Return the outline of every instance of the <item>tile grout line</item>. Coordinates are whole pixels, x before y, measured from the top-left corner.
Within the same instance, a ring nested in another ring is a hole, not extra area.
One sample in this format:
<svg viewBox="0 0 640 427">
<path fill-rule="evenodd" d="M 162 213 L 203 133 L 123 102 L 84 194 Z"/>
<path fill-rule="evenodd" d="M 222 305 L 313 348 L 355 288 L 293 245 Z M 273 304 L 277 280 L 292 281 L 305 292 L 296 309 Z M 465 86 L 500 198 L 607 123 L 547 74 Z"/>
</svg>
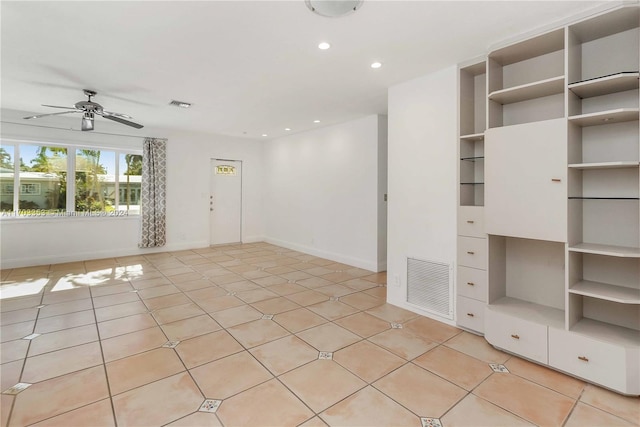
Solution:
<svg viewBox="0 0 640 427">
<path fill-rule="evenodd" d="M 110 402 L 112 418 L 113 416 L 114 426 L 118 426 L 118 423 L 115 411 L 115 408 L 111 391 L 111 387 L 109 379 L 108 372 L 106 367 L 106 363 L 102 341 L 100 334 L 100 330 L 98 326 L 97 316 L 95 311 L 95 307 L 93 303 L 93 295 L 91 298 L 93 308 L 93 312 L 98 339 L 102 361 L 102 365 L 106 383 L 108 396 Z M 92 291 L 89 287 L 90 294 L 92 295 Z"/>
<path fill-rule="evenodd" d="M 29 340 L 27 347 L 18 379 L 18 382 L 21 382 L 24 372 L 26 365 L 27 359 L 29 356 L 29 352 L 31 345 L 31 340 Z M 19 395 L 15 395 L 12 401 L 11 406 L 9 410 L 9 415 L 7 418 L 7 425 L 11 425 L 11 419 L 13 415 L 13 411 L 17 400 Z M 36 317 L 33 322 L 32 334 L 34 333 L 38 322 L 40 313 L 40 309 L 39 308 Z M 40 304 L 37 305 L 42 305 L 45 293 L 43 292 L 46 287 L 43 287 L 42 294 L 40 297 Z"/>
</svg>

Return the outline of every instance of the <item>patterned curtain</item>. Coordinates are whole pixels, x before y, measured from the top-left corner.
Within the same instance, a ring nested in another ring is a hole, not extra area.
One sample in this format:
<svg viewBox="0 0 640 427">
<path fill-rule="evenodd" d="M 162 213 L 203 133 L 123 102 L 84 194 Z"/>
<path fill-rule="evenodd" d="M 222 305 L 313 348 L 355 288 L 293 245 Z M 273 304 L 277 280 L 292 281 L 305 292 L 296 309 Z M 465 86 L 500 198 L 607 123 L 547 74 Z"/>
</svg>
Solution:
<svg viewBox="0 0 640 427">
<path fill-rule="evenodd" d="M 141 197 L 141 223 L 142 229 L 139 247 L 143 248 L 165 246 L 166 240 L 166 140 L 151 138 L 146 138 L 143 143 Z"/>
</svg>

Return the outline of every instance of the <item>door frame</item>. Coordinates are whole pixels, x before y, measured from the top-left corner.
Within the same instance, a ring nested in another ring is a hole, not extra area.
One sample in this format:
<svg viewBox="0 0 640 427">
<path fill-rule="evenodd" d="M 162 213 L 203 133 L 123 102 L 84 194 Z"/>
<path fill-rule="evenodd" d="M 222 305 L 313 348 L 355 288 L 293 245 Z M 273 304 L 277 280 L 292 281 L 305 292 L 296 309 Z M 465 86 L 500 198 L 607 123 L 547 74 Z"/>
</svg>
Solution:
<svg viewBox="0 0 640 427">
<path fill-rule="evenodd" d="M 210 202 L 212 196 L 215 196 L 213 192 L 212 183 L 215 174 L 214 167 L 214 162 L 220 161 L 221 162 L 236 162 L 240 163 L 240 230 L 239 243 L 243 243 L 243 225 L 244 213 L 243 206 L 244 208 L 243 197 L 243 173 L 244 165 L 242 160 L 220 158 L 212 157 L 209 162 L 209 188 Z M 211 216 L 212 212 L 209 210 L 209 246 L 219 246 L 225 244 L 212 244 L 213 225 Z"/>
</svg>

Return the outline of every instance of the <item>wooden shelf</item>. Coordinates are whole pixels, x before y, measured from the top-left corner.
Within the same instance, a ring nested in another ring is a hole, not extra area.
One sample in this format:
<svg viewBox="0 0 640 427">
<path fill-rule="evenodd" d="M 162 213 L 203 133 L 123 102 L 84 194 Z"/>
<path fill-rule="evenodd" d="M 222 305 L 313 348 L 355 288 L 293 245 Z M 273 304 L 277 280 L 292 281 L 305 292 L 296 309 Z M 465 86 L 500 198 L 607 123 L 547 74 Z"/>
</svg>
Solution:
<svg viewBox="0 0 640 427">
<path fill-rule="evenodd" d="M 576 252 L 617 257 L 640 258 L 640 248 L 608 245 L 588 243 L 580 243 L 569 247 L 569 252 Z"/>
<path fill-rule="evenodd" d="M 568 167 L 578 169 L 605 169 L 628 168 L 635 168 L 640 167 L 640 162 L 634 161 L 618 161 L 614 162 L 609 162 L 589 163 L 569 164 Z"/>
<path fill-rule="evenodd" d="M 604 283 L 589 281 L 580 281 L 572 286 L 569 290 L 569 293 L 581 295 L 619 303 L 626 304 L 640 304 L 640 289 L 636 289 L 612 285 Z"/>
<path fill-rule="evenodd" d="M 616 74 L 574 83 L 568 85 L 569 90 L 582 99 L 586 98 L 593 97 L 635 89 L 639 89 L 639 79 L 640 73 L 636 72 L 622 72 Z"/>
<path fill-rule="evenodd" d="M 515 317 L 541 324 L 563 329 L 565 325 L 565 315 L 563 310 L 526 301 L 510 297 L 503 297 L 488 305 L 489 309 Z"/>
<path fill-rule="evenodd" d="M 598 125 L 618 123 L 622 122 L 638 120 L 640 110 L 637 108 L 620 108 L 618 109 L 572 116 L 568 118 L 569 122 L 584 127 Z"/>
<path fill-rule="evenodd" d="M 562 93 L 564 89 L 564 76 L 560 76 L 505 89 L 495 91 L 489 94 L 489 99 L 502 104 L 507 104 L 519 102 L 542 97 Z"/>
<path fill-rule="evenodd" d="M 587 318 L 583 318 L 573 326 L 570 330 L 600 341 L 611 343 L 628 347 L 632 347 L 637 348 L 640 344 L 640 333 L 636 330 L 610 324 Z"/>
<path fill-rule="evenodd" d="M 473 134 L 463 135 L 460 136 L 460 140 L 471 141 L 480 141 L 484 140 L 484 133 L 477 133 Z"/>
</svg>

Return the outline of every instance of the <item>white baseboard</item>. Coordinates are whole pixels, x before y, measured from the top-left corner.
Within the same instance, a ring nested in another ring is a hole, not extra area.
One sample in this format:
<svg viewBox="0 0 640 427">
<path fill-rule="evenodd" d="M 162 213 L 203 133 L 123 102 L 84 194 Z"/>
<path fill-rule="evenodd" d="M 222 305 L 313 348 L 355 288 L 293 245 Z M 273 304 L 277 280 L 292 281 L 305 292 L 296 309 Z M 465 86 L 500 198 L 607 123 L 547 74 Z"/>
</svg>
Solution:
<svg viewBox="0 0 640 427">
<path fill-rule="evenodd" d="M 253 243 L 264 242 L 265 240 L 263 236 L 244 236 L 242 239 L 242 243 Z"/>
<path fill-rule="evenodd" d="M 389 297 L 388 293 L 387 302 L 388 303 L 404 309 L 431 319 L 436 320 L 442 323 L 452 326 L 457 326 L 455 321 L 438 316 L 426 311 L 419 308 L 412 304 L 403 301 L 399 301 Z"/>
<path fill-rule="evenodd" d="M 209 247 L 209 241 L 201 240 L 168 244 L 162 247 L 152 248 L 136 248 L 138 247 L 108 249 L 85 252 L 57 254 L 9 259 L 0 258 L 0 268 L 5 269 L 17 268 L 41 265 L 54 264 L 118 257 L 148 254 L 152 253 L 167 252 L 196 249 Z M 361 268 L 375 272 L 386 270 L 386 262 L 377 263 L 337 253 L 320 250 L 315 248 L 262 236 L 244 236 L 243 243 L 267 242 L 279 246 Z"/>
<path fill-rule="evenodd" d="M 136 255 L 142 255 L 161 252 L 166 252 L 196 249 L 209 247 L 209 241 L 193 241 L 170 244 L 161 247 L 151 248 L 123 248 L 93 251 L 89 252 L 71 253 L 60 254 L 14 259 L 1 259 L 0 263 L 2 269 L 7 269 L 42 265 L 91 260 L 106 258 L 120 257 Z"/>
<path fill-rule="evenodd" d="M 375 272 L 385 270 L 379 270 L 379 265 L 375 262 L 361 259 L 338 253 L 326 251 L 316 248 L 289 242 L 269 237 L 264 237 L 264 241 L 279 246 L 331 260 Z"/>
</svg>

